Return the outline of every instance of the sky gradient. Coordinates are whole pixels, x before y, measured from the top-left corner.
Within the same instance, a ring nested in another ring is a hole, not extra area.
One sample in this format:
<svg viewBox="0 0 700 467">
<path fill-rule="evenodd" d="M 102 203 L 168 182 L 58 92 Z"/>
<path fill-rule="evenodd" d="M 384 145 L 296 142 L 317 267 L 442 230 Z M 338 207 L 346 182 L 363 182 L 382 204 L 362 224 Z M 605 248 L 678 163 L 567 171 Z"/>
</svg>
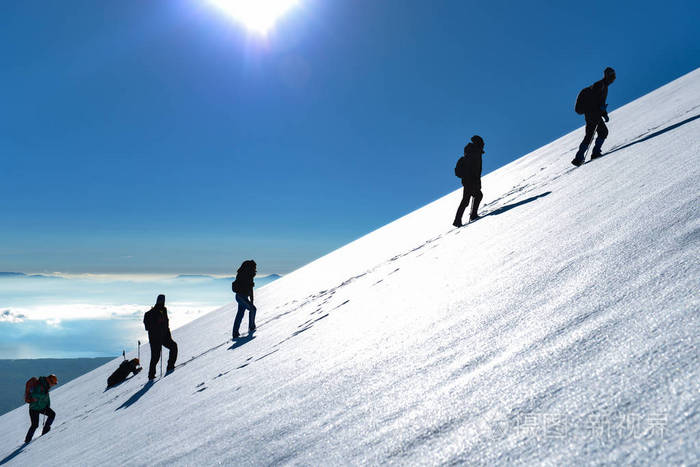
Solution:
<svg viewBox="0 0 700 467">
<path fill-rule="evenodd" d="M 696 68 L 700 62 L 699 1 L 639 2 L 490 2 L 387 0 L 303 0 L 265 37 L 253 35 L 204 0 L 53 1 L 3 2 L 0 6 L 0 164 L 0 271 L 90 273 L 190 273 L 231 274 L 243 259 L 256 258 L 261 273 L 286 273 L 459 187 L 451 169 L 469 137 L 476 132 L 486 140 L 484 171 L 488 172 L 583 125 L 572 109 L 578 90 L 600 78 L 606 65 L 617 69 L 617 80 L 610 89 L 608 103 L 614 109 Z"/>
</svg>

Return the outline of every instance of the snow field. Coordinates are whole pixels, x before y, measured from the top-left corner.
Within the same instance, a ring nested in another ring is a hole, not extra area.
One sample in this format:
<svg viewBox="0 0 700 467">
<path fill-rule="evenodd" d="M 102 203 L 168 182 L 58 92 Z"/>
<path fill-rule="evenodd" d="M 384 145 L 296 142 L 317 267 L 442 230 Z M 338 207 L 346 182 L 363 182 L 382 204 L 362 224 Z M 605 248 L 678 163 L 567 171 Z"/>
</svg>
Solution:
<svg viewBox="0 0 700 467">
<path fill-rule="evenodd" d="M 698 358 L 700 199 L 700 69 L 612 112 L 605 157 L 576 169 L 569 164 L 584 132 L 581 128 L 484 177 L 483 218 L 458 230 L 450 225 L 461 196 L 460 189 L 256 291 L 258 331 L 254 338 L 229 342 L 235 307 L 229 304 L 173 332 L 181 352 L 177 371 L 147 386 L 145 372 L 106 392 L 105 380 L 118 364 L 113 362 L 52 391 L 52 406 L 58 413 L 52 432 L 17 451 L 28 425 L 26 406 L 0 417 L 0 456 L 13 465 L 50 462 L 59 465 L 367 464 L 560 464 L 587 463 L 694 464 L 698 462 L 700 369 Z M 142 347 L 141 360 L 147 365 L 150 352 Z"/>
</svg>

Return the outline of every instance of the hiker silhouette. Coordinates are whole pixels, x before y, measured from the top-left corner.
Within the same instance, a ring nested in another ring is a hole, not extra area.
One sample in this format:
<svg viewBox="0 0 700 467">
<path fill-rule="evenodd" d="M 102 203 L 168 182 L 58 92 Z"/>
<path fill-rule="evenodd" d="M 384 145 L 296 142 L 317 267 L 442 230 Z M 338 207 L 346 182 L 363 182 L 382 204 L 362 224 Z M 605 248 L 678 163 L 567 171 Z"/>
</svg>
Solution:
<svg viewBox="0 0 700 467">
<path fill-rule="evenodd" d="M 165 295 L 160 294 L 157 298 L 156 304 L 147 312 L 145 313 L 143 322 L 148 333 L 151 355 L 148 378 L 150 380 L 155 379 L 156 366 L 160 358 L 162 347 L 169 348 L 169 356 L 167 366 L 167 371 L 173 371 L 178 352 L 178 347 L 176 343 L 172 338 L 169 326 L 169 321 L 165 304 Z"/>
<path fill-rule="evenodd" d="M 591 155 L 591 159 L 595 159 L 602 156 L 601 148 L 604 141 L 608 135 L 608 130 L 605 122 L 609 121 L 606 102 L 608 91 L 608 86 L 614 82 L 616 78 L 616 74 L 613 68 L 609 67 L 604 70 L 604 77 L 590 86 L 581 90 L 577 98 L 575 110 L 576 112 L 585 116 L 585 135 L 574 158 L 571 163 L 576 166 L 582 165 L 585 161 L 585 154 L 592 140 L 595 133 L 597 133 L 597 137 Z"/>
<path fill-rule="evenodd" d="M 478 213 L 478 208 L 483 196 L 481 189 L 482 157 L 484 153 L 484 141 L 480 136 L 474 135 L 464 149 L 464 155 L 459 159 L 455 168 L 455 175 L 460 178 L 463 186 L 463 196 L 456 213 L 453 223 L 454 227 L 461 227 L 463 214 L 469 203 L 471 198 L 474 198 L 470 216 L 470 220 L 475 220 L 479 218 Z"/>
<path fill-rule="evenodd" d="M 249 310 L 249 335 L 256 330 L 255 319 L 257 309 L 254 304 L 254 296 L 253 292 L 254 284 L 253 280 L 257 272 L 257 266 L 254 260 L 250 259 L 243 262 L 237 271 L 236 277 L 232 284 L 232 290 L 235 294 L 235 299 L 238 304 L 238 310 L 233 324 L 232 335 L 233 340 L 240 337 L 239 330 L 242 319 L 246 309 Z"/>
</svg>

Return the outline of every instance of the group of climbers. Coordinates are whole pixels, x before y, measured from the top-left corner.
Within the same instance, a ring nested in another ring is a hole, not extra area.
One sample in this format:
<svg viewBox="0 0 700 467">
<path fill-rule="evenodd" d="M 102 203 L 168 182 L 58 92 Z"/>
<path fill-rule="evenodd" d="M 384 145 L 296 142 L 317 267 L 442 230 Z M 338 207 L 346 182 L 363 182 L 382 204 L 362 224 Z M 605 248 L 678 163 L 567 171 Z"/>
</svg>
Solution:
<svg viewBox="0 0 700 467">
<path fill-rule="evenodd" d="M 167 367 L 167 372 L 172 372 L 175 368 L 178 351 L 177 343 L 173 340 L 169 326 L 169 320 L 165 303 L 165 295 L 161 294 L 157 296 L 155 305 L 145 313 L 143 321 L 148 334 L 151 353 L 148 376 L 149 382 L 155 379 L 157 364 L 161 356 L 162 347 L 168 348 L 169 352 Z M 25 384 L 25 402 L 29 403 L 29 412 L 31 425 L 25 439 L 25 443 L 29 443 L 39 425 L 39 416 L 42 414 L 48 416 L 43 426 L 42 435 L 49 431 L 56 415 L 50 407 L 49 389 L 58 383 L 57 375 L 51 374 L 47 376 L 33 377 Z M 257 309 L 254 304 L 254 278 L 257 272 L 257 266 L 254 260 L 245 260 L 239 268 L 232 287 L 238 307 L 234 322 L 232 334 L 233 339 L 240 337 L 239 328 L 246 309 L 249 310 L 249 321 L 248 332 L 250 336 L 255 330 L 255 316 Z M 109 377 L 107 381 L 107 387 L 109 388 L 121 383 L 127 379 L 130 373 L 138 374 L 141 370 L 138 357 L 130 360 L 124 359 L 119 366 Z"/>
<path fill-rule="evenodd" d="M 592 141 L 595 134 L 598 134 L 591 154 L 591 160 L 602 157 L 602 146 L 609 133 L 606 124 L 609 120 L 606 101 L 609 85 L 615 81 L 616 75 L 614 68 L 606 67 L 603 78 L 592 85 L 581 90 L 576 100 L 575 112 L 585 117 L 585 135 L 574 158 L 571 163 L 577 167 L 585 163 L 585 155 Z M 478 208 L 483 196 L 481 189 L 482 155 L 484 154 L 484 140 L 478 135 L 474 135 L 464 149 L 464 155 L 459 159 L 455 168 L 455 175 L 461 179 L 463 190 L 463 195 L 452 224 L 456 227 L 461 227 L 463 214 L 473 197 L 470 221 L 478 219 Z"/>
<path fill-rule="evenodd" d="M 602 156 L 601 147 L 608 134 L 608 130 L 605 123 L 609 121 L 606 102 L 608 86 L 614 82 L 616 77 L 614 70 L 609 67 L 604 70 L 604 78 L 579 92 L 575 108 L 577 113 L 584 115 L 586 124 L 584 137 L 571 164 L 581 166 L 585 160 L 585 155 L 596 132 L 597 136 L 591 155 L 591 160 Z M 461 179 L 463 194 L 453 222 L 454 227 L 461 227 L 464 212 L 473 198 L 469 220 L 473 221 L 479 218 L 478 209 L 483 196 L 481 189 L 482 157 L 485 145 L 483 138 L 475 134 L 465 147 L 463 156 L 459 159 L 455 168 L 455 175 Z M 157 295 L 156 304 L 145 313 L 143 322 L 148 333 L 151 355 L 148 376 L 149 382 L 155 379 L 157 364 L 161 357 L 162 346 L 169 350 L 166 374 L 174 370 L 178 352 L 177 343 L 172 339 L 164 294 Z M 56 415 L 50 407 L 49 390 L 59 382 L 55 374 L 28 380 L 25 387 L 25 400 L 29 405 L 29 412 L 31 424 L 25 438 L 25 443 L 29 443 L 39 425 L 39 417 L 42 413 L 47 417 L 42 430 L 42 435 L 49 432 Z M 246 309 L 249 313 L 248 334 L 251 335 L 256 329 L 255 320 L 257 308 L 254 304 L 254 278 L 257 272 L 257 266 L 254 260 L 246 260 L 239 266 L 232 288 L 238 308 L 233 324 L 232 339 L 240 338 L 239 329 Z M 125 381 L 130 373 L 136 374 L 140 373 L 139 358 L 129 360 L 125 359 L 108 379 L 108 388 Z"/>
</svg>

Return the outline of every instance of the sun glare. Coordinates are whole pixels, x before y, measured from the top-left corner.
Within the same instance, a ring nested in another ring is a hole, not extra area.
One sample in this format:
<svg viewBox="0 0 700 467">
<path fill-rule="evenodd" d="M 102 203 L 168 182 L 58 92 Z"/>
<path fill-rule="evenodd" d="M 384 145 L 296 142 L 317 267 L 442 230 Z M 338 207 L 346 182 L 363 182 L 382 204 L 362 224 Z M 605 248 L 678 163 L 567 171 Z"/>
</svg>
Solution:
<svg viewBox="0 0 700 467">
<path fill-rule="evenodd" d="M 266 34 L 274 25 L 277 19 L 299 3 L 299 0 L 208 0 L 213 4 L 241 23 L 247 28 L 261 34 Z"/>
</svg>

